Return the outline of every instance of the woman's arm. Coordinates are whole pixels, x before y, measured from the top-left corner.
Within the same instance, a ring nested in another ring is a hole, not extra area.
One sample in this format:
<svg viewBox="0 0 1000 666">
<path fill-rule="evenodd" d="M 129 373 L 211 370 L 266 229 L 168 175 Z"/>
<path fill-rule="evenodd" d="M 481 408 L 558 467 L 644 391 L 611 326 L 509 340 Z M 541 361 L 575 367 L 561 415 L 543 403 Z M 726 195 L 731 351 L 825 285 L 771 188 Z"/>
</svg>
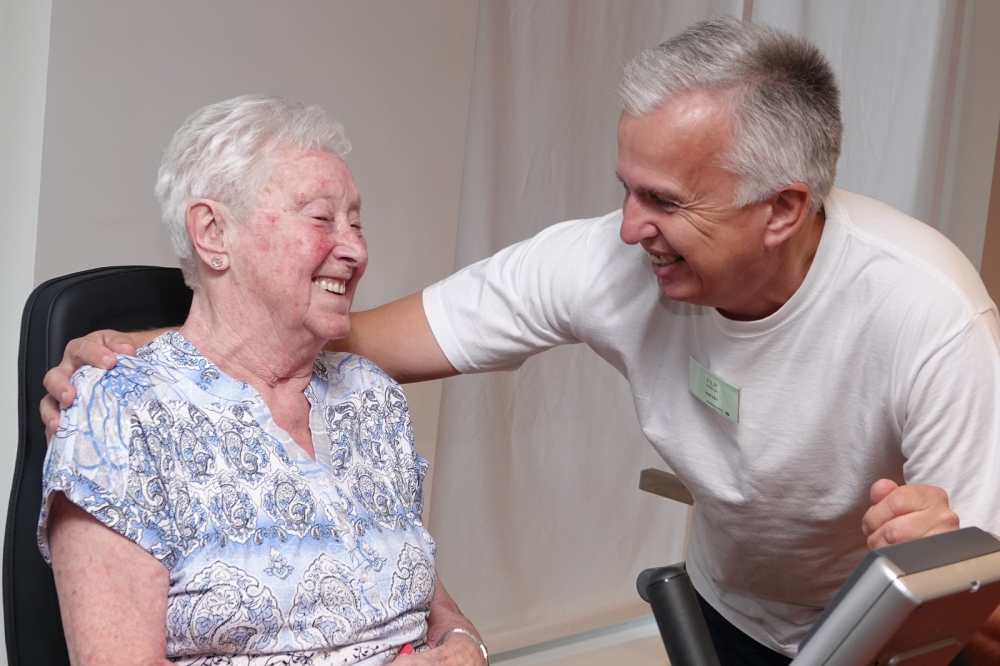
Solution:
<svg viewBox="0 0 1000 666">
<path fill-rule="evenodd" d="M 392 663 L 399 666 L 484 666 L 486 662 L 478 645 L 469 637 L 457 632 L 449 635 L 440 647 L 435 647 L 443 634 L 452 628 L 461 628 L 479 637 L 478 633 L 473 625 L 462 613 L 441 582 L 440 577 L 436 575 L 436 586 L 428 617 L 427 645 L 433 646 L 431 650 L 397 657 Z"/>
<path fill-rule="evenodd" d="M 168 573 L 164 566 L 134 543 L 108 528 L 69 500 L 60 492 L 54 495 L 48 524 L 50 552 L 70 661 L 75 666 L 168 666 L 165 635 L 168 583 Z"/>
</svg>

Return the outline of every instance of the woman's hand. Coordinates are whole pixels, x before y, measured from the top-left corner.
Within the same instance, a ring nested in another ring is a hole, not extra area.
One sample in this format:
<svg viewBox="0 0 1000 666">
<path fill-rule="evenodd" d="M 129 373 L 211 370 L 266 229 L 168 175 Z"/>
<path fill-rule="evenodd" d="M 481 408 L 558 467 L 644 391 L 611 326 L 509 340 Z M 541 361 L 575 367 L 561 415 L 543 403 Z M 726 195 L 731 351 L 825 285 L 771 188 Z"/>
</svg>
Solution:
<svg viewBox="0 0 1000 666">
<path fill-rule="evenodd" d="M 106 369 L 116 366 L 116 353 L 127 355 L 134 355 L 137 347 L 142 346 L 157 336 L 160 331 L 149 331 L 133 333 L 122 333 L 111 330 L 101 330 L 73 340 L 67 344 L 62 361 L 46 373 L 43 383 L 49 394 L 42 400 L 40 407 L 41 417 L 46 426 L 46 434 L 49 438 L 58 427 L 60 415 L 60 406 L 69 407 L 75 398 L 75 390 L 71 382 L 72 375 L 81 365 L 90 365 Z"/>
<path fill-rule="evenodd" d="M 441 645 L 430 650 L 408 655 L 399 655 L 392 663 L 401 666 L 485 666 L 486 661 L 477 643 L 470 637 L 459 632 L 451 632 Z M 428 618 L 427 644 L 434 646 L 449 629 L 459 628 L 479 636 L 474 626 L 464 615 L 444 587 L 439 576 L 436 575 L 436 584 L 434 597 L 432 598 Z"/>
<path fill-rule="evenodd" d="M 399 656 L 391 663 L 395 666 L 485 666 L 486 662 L 478 645 L 470 637 L 456 632 L 449 635 L 441 646 L 422 652 Z"/>
</svg>

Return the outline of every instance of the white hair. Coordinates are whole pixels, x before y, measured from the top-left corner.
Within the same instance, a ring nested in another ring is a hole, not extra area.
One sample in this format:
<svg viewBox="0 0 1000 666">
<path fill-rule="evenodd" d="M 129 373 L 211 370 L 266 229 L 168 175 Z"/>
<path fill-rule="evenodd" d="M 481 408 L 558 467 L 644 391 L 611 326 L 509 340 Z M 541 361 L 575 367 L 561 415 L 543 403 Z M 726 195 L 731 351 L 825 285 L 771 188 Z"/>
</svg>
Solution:
<svg viewBox="0 0 1000 666">
<path fill-rule="evenodd" d="M 188 205 L 196 199 L 207 198 L 225 204 L 237 220 L 246 220 L 270 174 L 262 166 L 268 156 L 277 150 L 289 147 L 305 150 L 327 150 L 342 157 L 351 149 L 341 125 L 319 106 L 306 106 L 280 97 L 257 95 L 244 95 L 203 107 L 190 116 L 174 135 L 164 154 L 158 174 L 155 193 L 161 204 L 162 216 L 188 285 L 195 287 L 196 278 L 193 248 L 186 229 L 185 218 Z"/>
<path fill-rule="evenodd" d="M 639 117 L 653 111 L 675 96 L 702 91 L 719 95 L 728 101 L 733 119 L 733 140 L 720 165 L 740 178 L 735 205 L 740 207 L 761 201 L 789 183 L 800 182 L 808 186 L 812 194 L 811 212 L 818 211 L 834 182 L 843 129 L 840 115 L 839 90 L 832 68 L 816 47 L 797 37 L 772 28 L 723 17 L 696 23 L 657 47 L 643 51 L 626 64 L 618 93 L 628 112 Z"/>
</svg>

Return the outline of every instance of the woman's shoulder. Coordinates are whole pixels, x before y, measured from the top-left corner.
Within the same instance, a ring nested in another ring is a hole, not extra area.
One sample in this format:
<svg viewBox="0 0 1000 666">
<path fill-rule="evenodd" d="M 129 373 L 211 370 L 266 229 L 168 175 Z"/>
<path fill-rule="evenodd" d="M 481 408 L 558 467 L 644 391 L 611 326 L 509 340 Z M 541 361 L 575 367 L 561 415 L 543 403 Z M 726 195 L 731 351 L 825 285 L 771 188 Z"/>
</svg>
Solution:
<svg viewBox="0 0 1000 666">
<path fill-rule="evenodd" d="M 169 386 L 179 381 L 178 368 L 164 355 L 162 342 L 158 338 L 137 350 L 136 356 L 117 354 L 115 367 L 108 369 L 86 365 L 82 366 L 73 374 L 72 381 L 78 394 L 83 400 L 92 399 L 97 395 L 102 400 L 112 399 L 119 403 L 130 403 L 143 399 L 153 387 Z"/>
<path fill-rule="evenodd" d="M 157 368 L 144 359 L 118 354 L 115 367 L 107 369 L 86 365 L 79 368 L 72 377 L 72 382 L 80 400 L 86 401 L 96 395 L 100 395 L 102 400 L 109 397 L 119 402 L 129 402 L 142 396 L 155 382 Z"/>
<path fill-rule="evenodd" d="M 389 388 L 398 389 L 400 385 L 372 361 L 360 355 L 344 352 L 335 352 L 321 351 L 314 365 L 314 374 L 326 382 L 329 386 L 362 391 L 374 388 Z"/>
</svg>

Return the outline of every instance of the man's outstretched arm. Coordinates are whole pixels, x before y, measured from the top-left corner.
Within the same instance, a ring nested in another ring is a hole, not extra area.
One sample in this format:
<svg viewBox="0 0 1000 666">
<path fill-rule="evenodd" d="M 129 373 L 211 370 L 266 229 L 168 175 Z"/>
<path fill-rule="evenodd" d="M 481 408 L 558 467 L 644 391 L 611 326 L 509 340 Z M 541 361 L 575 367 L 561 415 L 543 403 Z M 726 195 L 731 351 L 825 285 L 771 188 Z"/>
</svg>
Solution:
<svg viewBox="0 0 1000 666">
<path fill-rule="evenodd" d="M 423 309 L 422 294 L 419 292 L 372 310 L 351 314 L 351 331 L 345 338 L 329 342 L 325 348 L 332 351 L 349 351 L 369 358 L 400 383 L 424 381 L 458 374 L 440 348 L 431 330 Z M 153 340 L 162 330 L 122 333 L 108 330 L 98 331 L 72 341 L 67 345 L 62 361 L 45 375 L 44 384 L 49 393 L 40 404 L 41 417 L 50 435 L 58 426 L 60 405 L 69 407 L 75 398 L 75 390 L 70 380 L 73 373 L 83 364 L 107 368 L 115 367 L 115 353 L 134 355 L 135 349 Z"/>
<path fill-rule="evenodd" d="M 331 351 L 346 351 L 358 354 L 371 360 L 399 383 L 412 383 L 456 375 L 458 371 L 453 367 L 441 349 L 430 327 L 424 310 L 421 291 L 401 299 L 366 311 L 351 314 L 351 331 L 343 338 L 330 341 L 325 348 Z"/>
</svg>

